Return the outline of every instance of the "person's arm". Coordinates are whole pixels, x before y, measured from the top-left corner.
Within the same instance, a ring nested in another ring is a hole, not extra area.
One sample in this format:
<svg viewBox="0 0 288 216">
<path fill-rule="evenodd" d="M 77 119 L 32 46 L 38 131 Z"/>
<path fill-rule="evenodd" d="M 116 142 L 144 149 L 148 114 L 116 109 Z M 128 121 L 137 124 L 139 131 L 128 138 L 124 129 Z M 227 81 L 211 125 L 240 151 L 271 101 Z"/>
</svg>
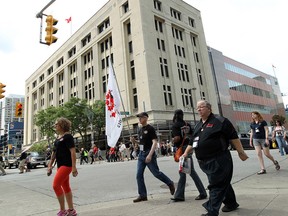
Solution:
<svg viewBox="0 0 288 216">
<path fill-rule="evenodd" d="M 245 152 L 244 150 L 241 142 L 240 139 L 233 139 L 231 140 L 230 140 L 233 146 L 236 150 L 238 153 L 239 158 L 243 161 L 244 161 L 249 158 Z"/>
<path fill-rule="evenodd" d="M 51 156 L 51 160 L 49 162 L 47 169 L 47 174 L 48 176 L 52 174 L 53 165 L 55 161 L 56 157 L 56 152 L 53 151 Z"/>
<path fill-rule="evenodd" d="M 187 145 L 186 149 L 182 156 L 183 157 L 185 158 L 189 155 L 187 154 L 193 153 L 193 149 L 191 145 Z"/>
<path fill-rule="evenodd" d="M 251 128 L 250 132 L 251 130 L 250 135 L 250 146 L 253 147 L 253 141 L 252 143 L 253 135 L 253 130 Z"/>
<path fill-rule="evenodd" d="M 150 162 L 155 151 L 157 147 L 157 139 L 153 139 L 152 141 L 153 143 L 151 147 L 150 151 L 145 160 L 146 163 L 149 163 Z"/>
<path fill-rule="evenodd" d="M 70 149 L 72 164 L 72 174 L 75 178 L 78 174 L 78 172 L 76 166 L 76 151 L 75 147 L 74 147 L 70 148 Z"/>
</svg>

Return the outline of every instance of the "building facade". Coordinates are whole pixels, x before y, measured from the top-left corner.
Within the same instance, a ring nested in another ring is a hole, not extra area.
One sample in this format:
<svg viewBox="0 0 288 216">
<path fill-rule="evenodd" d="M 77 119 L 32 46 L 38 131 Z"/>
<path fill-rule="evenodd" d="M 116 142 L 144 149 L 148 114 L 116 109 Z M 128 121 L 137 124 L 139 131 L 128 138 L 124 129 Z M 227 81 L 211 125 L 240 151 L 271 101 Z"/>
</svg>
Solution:
<svg viewBox="0 0 288 216">
<path fill-rule="evenodd" d="M 273 115 L 281 115 L 285 117 L 285 110 L 279 85 L 276 77 L 267 74 L 225 56 L 219 51 L 210 47 L 208 47 L 210 62 L 215 79 L 217 96 L 218 101 L 219 113 L 224 116 L 229 118 L 237 129 L 239 133 L 244 133 L 250 131 L 251 113 L 253 111 L 257 111 L 262 114 L 269 125 Z"/>
<path fill-rule="evenodd" d="M 15 136 L 14 137 L 14 132 L 11 131 L 15 129 L 13 127 L 11 130 L 11 125 L 17 125 L 17 128 L 17 129 L 21 130 L 16 132 L 21 132 L 21 135 L 23 134 L 24 109 L 24 102 L 25 98 L 24 95 L 16 95 L 12 94 L 7 96 L 0 102 L 0 108 L 1 108 L 0 112 L 1 120 L 0 118 L 1 132 L 1 137 L 2 137 L 0 145 L 0 151 L 3 151 L 5 147 L 6 148 L 7 148 L 7 144 L 13 145 L 12 146 L 15 151 L 17 148 L 20 149 L 23 142 L 23 136 L 21 136 L 21 139 L 22 140 L 18 140 L 19 135 Z M 16 109 L 17 111 L 17 106 L 16 108 L 17 103 L 21 103 L 22 105 L 21 115 L 17 114 Z M 20 128 L 18 126 L 21 125 Z M 14 139 L 17 138 L 17 140 Z M 5 137 L 5 142 L 4 140 Z"/>
<path fill-rule="evenodd" d="M 87 99 L 90 105 L 96 100 L 104 100 L 106 91 L 109 60 L 111 58 L 123 103 L 123 109 L 129 114 L 123 122 L 131 124 L 136 129 L 139 120 L 134 116 L 139 112 L 145 111 L 149 113 L 149 123 L 160 125 L 171 121 L 175 109 L 183 109 L 187 120 L 198 119 L 194 106 L 197 100 L 206 99 L 212 103 L 217 114 L 217 102 L 215 94 L 213 78 L 211 70 L 200 12 L 190 5 L 181 0 L 110 0 L 98 11 L 67 41 L 26 80 L 25 87 L 25 103 L 24 144 L 29 144 L 43 140 L 38 129 L 34 124 L 34 116 L 40 110 L 52 106 L 61 106 L 72 97 Z"/>
</svg>

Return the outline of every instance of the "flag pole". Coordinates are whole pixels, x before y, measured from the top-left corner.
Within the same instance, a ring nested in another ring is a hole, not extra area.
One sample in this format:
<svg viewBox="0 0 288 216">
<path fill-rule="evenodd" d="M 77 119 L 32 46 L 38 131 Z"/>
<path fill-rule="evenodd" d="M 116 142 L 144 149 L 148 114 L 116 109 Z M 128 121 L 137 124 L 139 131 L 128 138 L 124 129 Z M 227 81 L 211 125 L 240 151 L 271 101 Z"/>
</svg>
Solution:
<svg viewBox="0 0 288 216">
<path fill-rule="evenodd" d="M 113 70 L 112 69 L 114 77 L 116 82 L 117 88 L 120 96 L 121 102 L 123 109 L 125 117 L 127 122 L 129 134 L 131 137 L 131 133 L 129 124 L 125 109 L 124 102 L 123 104 L 123 99 L 120 92 L 118 83 L 114 68 L 111 60 L 111 56 L 110 59 L 110 63 Z"/>
</svg>

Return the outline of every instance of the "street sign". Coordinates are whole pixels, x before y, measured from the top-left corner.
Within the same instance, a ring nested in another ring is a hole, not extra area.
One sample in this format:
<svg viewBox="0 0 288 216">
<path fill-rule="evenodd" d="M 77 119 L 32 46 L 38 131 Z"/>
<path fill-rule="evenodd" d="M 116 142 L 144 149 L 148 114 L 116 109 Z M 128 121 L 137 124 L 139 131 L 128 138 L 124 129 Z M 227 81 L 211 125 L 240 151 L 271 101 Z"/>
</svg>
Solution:
<svg viewBox="0 0 288 216">
<path fill-rule="evenodd" d="M 123 112 L 125 111 L 121 111 L 120 114 L 123 115 L 130 115 L 128 111 Z"/>
</svg>

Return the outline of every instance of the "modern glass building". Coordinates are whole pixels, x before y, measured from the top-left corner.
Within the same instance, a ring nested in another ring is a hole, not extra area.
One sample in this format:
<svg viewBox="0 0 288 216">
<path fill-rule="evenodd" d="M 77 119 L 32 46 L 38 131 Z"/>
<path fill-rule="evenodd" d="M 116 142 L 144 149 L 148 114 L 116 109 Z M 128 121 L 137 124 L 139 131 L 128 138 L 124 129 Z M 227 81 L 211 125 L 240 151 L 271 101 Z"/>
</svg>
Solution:
<svg viewBox="0 0 288 216">
<path fill-rule="evenodd" d="M 285 111 L 280 89 L 278 82 L 276 77 L 269 75 L 223 55 L 221 52 L 208 46 L 208 49 L 211 67 L 214 75 L 219 111 L 220 114 L 230 119 L 236 127 L 239 132 L 246 132 L 250 129 L 251 115 L 251 111 L 257 111 L 261 113 L 268 124 L 271 122 L 272 116 L 277 114 L 280 115 L 285 116 Z"/>
</svg>

